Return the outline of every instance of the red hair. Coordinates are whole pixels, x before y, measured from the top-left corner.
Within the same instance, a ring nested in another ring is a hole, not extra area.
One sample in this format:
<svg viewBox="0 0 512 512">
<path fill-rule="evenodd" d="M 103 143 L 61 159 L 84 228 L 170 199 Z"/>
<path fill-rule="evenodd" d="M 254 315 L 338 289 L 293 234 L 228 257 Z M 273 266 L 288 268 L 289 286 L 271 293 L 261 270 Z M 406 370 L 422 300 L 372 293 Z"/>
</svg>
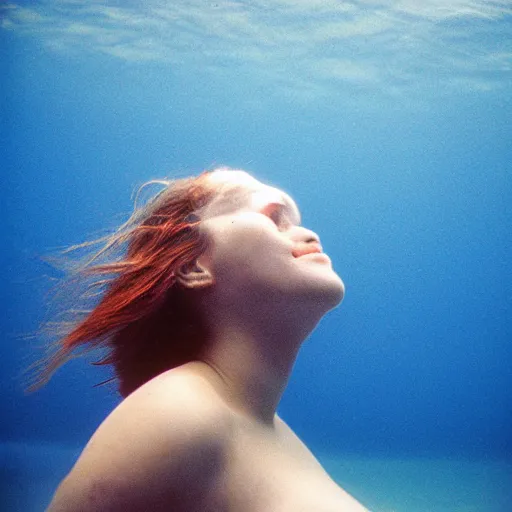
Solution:
<svg viewBox="0 0 512 512">
<path fill-rule="evenodd" d="M 71 277 L 90 280 L 82 297 L 91 298 L 90 292 L 100 288 L 99 299 L 92 310 L 81 312 L 71 310 L 74 320 L 66 323 L 69 332 L 50 346 L 56 349 L 50 356 L 38 361 L 29 368 L 38 367 L 35 383 L 26 388 L 31 392 L 45 385 L 57 369 L 73 357 L 72 352 L 78 348 L 107 348 L 108 354 L 93 365 L 113 365 L 115 376 L 99 385 L 116 379 L 120 395 L 125 397 L 149 380 L 165 371 L 195 359 L 208 338 L 204 323 L 183 289 L 176 285 L 175 273 L 182 266 L 195 261 L 208 247 L 206 239 L 199 232 L 200 214 L 213 197 L 214 191 L 206 182 L 209 170 L 197 177 L 147 182 L 141 188 L 154 182 L 166 187 L 143 207 L 138 208 L 136 199 L 134 213 L 115 233 L 95 241 L 70 247 L 66 252 L 100 243 L 104 246 L 72 273 Z M 114 253 L 120 250 L 121 254 L 115 257 Z"/>
</svg>

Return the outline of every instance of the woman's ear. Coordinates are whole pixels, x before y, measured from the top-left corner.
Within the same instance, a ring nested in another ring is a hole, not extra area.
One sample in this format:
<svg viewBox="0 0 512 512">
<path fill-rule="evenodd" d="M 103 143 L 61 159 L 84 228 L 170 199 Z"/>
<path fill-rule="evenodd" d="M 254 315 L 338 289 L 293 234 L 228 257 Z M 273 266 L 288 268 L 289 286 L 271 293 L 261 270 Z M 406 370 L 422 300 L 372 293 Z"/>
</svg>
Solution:
<svg viewBox="0 0 512 512">
<path fill-rule="evenodd" d="M 213 277 L 210 271 L 196 260 L 195 262 L 189 263 L 180 267 L 176 273 L 176 279 L 179 284 L 185 288 L 190 289 L 199 289 L 208 287 L 214 283 Z"/>
</svg>

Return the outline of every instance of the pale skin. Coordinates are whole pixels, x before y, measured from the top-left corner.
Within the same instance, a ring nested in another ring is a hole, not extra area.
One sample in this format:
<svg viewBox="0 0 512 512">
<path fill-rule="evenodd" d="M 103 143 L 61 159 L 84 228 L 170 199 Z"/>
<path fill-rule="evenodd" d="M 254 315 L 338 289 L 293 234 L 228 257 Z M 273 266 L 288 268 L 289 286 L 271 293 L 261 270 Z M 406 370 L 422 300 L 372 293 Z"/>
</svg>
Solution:
<svg viewBox="0 0 512 512">
<path fill-rule="evenodd" d="M 201 359 L 168 371 L 147 383 L 125 399 L 98 428 L 69 474 L 60 485 L 49 507 L 49 512 L 90 511 L 261 512 L 363 512 L 367 510 L 333 481 L 310 451 L 276 412 L 301 345 L 326 313 L 343 301 L 344 284 L 333 269 L 331 260 L 324 254 L 295 257 L 296 249 L 320 243 L 318 236 L 301 225 L 298 208 L 291 198 L 280 190 L 262 183 L 243 171 L 217 170 L 208 179 L 223 190 L 204 212 L 200 228 L 206 232 L 212 248 L 194 264 L 180 269 L 177 283 L 197 296 L 212 333 L 212 339 Z"/>
</svg>

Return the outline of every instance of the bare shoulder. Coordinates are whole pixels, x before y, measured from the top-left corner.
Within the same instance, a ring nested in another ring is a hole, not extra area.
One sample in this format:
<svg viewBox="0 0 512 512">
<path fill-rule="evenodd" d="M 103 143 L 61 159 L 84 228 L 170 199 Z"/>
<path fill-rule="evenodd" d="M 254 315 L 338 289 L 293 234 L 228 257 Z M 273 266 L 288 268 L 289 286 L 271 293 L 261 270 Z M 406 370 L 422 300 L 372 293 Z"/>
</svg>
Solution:
<svg viewBox="0 0 512 512">
<path fill-rule="evenodd" d="M 207 497 L 209 487 L 224 466 L 231 425 L 229 415 L 218 398 L 205 380 L 183 371 L 169 371 L 143 386 L 123 401 L 105 420 L 91 438 L 71 472 L 61 484 L 50 506 L 50 511 L 82 510 L 152 510 L 169 509 L 169 505 L 174 505 L 173 510 L 187 510 L 187 503 L 198 503 Z"/>
<path fill-rule="evenodd" d="M 303 462 L 308 463 L 311 467 L 324 472 L 324 469 L 311 451 L 306 445 L 281 417 L 276 414 L 275 425 L 280 439 L 290 453 L 292 453 L 301 458 Z"/>
<path fill-rule="evenodd" d="M 300 450 L 304 454 L 312 455 L 310 451 L 301 439 L 297 435 L 288 425 L 283 419 L 276 414 L 275 422 L 276 430 L 279 434 L 280 438 L 285 441 L 288 445 L 293 446 L 296 450 Z"/>
</svg>

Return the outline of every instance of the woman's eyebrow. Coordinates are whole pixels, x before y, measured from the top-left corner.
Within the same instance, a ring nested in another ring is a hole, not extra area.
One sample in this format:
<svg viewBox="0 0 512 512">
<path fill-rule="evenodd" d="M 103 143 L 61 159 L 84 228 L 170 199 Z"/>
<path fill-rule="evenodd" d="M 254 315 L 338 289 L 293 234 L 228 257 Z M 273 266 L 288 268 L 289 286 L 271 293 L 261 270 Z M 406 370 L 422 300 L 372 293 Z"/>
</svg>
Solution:
<svg viewBox="0 0 512 512">
<path fill-rule="evenodd" d="M 256 190 L 247 189 L 247 187 L 238 184 L 232 185 L 231 184 L 222 189 L 223 200 L 226 201 L 226 205 L 224 209 L 228 209 L 229 207 L 238 206 L 245 203 L 248 199 Z M 297 205 L 286 193 L 279 194 L 279 198 L 284 203 L 290 214 L 291 220 L 295 225 L 300 225 L 302 221 L 300 211 Z"/>
</svg>

